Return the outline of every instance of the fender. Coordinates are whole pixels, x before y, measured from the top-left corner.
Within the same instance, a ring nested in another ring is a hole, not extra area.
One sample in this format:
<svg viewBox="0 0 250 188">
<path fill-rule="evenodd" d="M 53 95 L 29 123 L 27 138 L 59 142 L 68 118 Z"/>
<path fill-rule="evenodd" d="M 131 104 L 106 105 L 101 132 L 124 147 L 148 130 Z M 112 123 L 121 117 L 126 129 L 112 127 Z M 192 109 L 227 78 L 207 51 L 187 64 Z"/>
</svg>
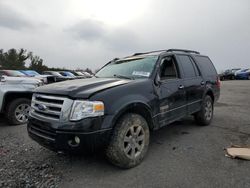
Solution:
<svg viewBox="0 0 250 188">
<path fill-rule="evenodd" d="M 153 120 L 152 110 L 150 106 L 145 102 L 141 100 L 135 100 L 124 103 L 114 112 L 114 116 L 111 123 L 111 125 L 112 129 L 115 125 L 118 119 L 125 113 L 130 111 L 132 112 L 136 112 L 140 114 L 145 114 L 144 117 L 147 121 L 149 123 L 149 127 L 152 129 L 154 128 L 154 124 L 155 124 Z"/>
</svg>

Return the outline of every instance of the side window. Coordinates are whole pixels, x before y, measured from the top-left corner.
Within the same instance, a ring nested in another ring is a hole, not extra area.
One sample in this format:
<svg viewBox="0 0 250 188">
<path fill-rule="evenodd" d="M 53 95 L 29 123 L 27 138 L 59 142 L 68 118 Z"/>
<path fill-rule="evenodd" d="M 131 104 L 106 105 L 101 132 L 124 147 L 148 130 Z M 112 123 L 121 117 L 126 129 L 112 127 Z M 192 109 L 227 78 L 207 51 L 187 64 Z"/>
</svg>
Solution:
<svg viewBox="0 0 250 188">
<path fill-rule="evenodd" d="M 179 77 L 178 74 L 178 70 L 176 66 L 176 64 L 174 59 L 175 58 L 170 56 L 165 58 L 164 58 L 161 63 L 160 74 L 160 79 L 162 80 L 173 79 L 177 79 Z"/>
<path fill-rule="evenodd" d="M 203 74 L 203 75 L 208 76 L 218 75 L 217 74 L 217 72 L 213 64 L 209 58 L 205 56 L 195 56 L 196 61 L 197 59 L 198 64 L 201 68 L 201 70 Z"/>
<path fill-rule="evenodd" d="M 185 55 L 178 55 L 178 57 L 182 66 L 185 78 L 189 78 L 196 77 L 196 75 L 197 75 L 195 70 L 194 65 L 189 56 Z"/>
</svg>

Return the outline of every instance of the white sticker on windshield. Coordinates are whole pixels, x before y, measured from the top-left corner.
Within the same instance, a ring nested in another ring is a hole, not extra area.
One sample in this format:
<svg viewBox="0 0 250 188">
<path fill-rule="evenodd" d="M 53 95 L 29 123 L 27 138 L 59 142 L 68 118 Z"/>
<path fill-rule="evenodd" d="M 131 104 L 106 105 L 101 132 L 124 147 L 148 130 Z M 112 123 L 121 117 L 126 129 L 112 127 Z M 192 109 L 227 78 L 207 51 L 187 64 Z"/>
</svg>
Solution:
<svg viewBox="0 0 250 188">
<path fill-rule="evenodd" d="M 150 72 L 138 71 L 133 71 L 132 75 L 139 76 L 149 77 L 150 76 Z"/>
</svg>

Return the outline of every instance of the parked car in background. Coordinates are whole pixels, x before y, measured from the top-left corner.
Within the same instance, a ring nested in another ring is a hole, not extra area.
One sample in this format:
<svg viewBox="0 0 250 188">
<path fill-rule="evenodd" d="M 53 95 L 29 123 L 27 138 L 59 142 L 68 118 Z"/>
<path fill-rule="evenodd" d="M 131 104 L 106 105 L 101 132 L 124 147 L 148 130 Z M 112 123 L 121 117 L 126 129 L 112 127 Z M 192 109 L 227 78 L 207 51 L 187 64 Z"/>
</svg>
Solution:
<svg viewBox="0 0 250 188">
<path fill-rule="evenodd" d="M 60 71 L 59 73 L 63 76 L 68 77 L 70 79 L 76 79 L 77 78 L 74 74 L 69 71 Z"/>
<path fill-rule="evenodd" d="M 250 69 L 244 69 L 240 71 L 238 73 L 238 70 L 235 74 L 235 78 L 238 79 L 246 79 L 250 80 Z"/>
<path fill-rule="evenodd" d="M 4 114 L 8 120 L 9 124 L 14 125 L 23 124 L 27 122 L 29 113 L 31 100 L 32 96 L 32 91 L 36 88 L 44 84 L 43 83 L 43 82 L 38 79 L 25 77 L 16 77 L 8 76 L 4 75 L 0 70 L 0 113 Z"/>
<path fill-rule="evenodd" d="M 76 77 L 81 79 L 82 78 L 87 78 L 83 73 L 76 71 L 72 71 L 70 72 L 76 76 Z"/>
<path fill-rule="evenodd" d="M 86 78 L 92 78 L 93 76 L 93 75 L 87 72 L 84 71 L 80 72 L 86 76 Z"/>
<path fill-rule="evenodd" d="M 45 84 L 52 83 L 56 81 L 55 78 L 55 76 L 51 75 L 42 75 L 37 72 L 33 70 L 20 70 L 20 72 L 21 72 L 27 76 L 32 77 L 43 79 L 43 80 Z"/>
<path fill-rule="evenodd" d="M 240 68 L 235 68 L 231 69 L 228 69 L 223 72 L 220 76 L 220 80 L 234 80 L 235 78 L 235 72 L 241 70 Z"/>
<path fill-rule="evenodd" d="M 13 77 L 25 77 L 30 78 L 30 76 L 28 76 L 20 71 L 16 70 L 0 70 L 0 74 L 3 75 Z M 33 78 L 36 79 L 40 80 L 45 83 L 44 80 L 44 78 L 38 77 Z"/>
<path fill-rule="evenodd" d="M 3 75 L 7 76 L 16 77 L 25 77 L 27 76 L 23 73 L 19 71 L 15 70 L 0 70 L 0 73 L 3 77 Z"/>
<path fill-rule="evenodd" d="M 41 74 L 46 75 L 51 75 L 55 76 L 55 81 L 58 82 L 63 81 L 70 80 L 70 78 L 65 76 L 62 76 L 59 72 L 55 71 L 45 71 Z"/>
</svg>

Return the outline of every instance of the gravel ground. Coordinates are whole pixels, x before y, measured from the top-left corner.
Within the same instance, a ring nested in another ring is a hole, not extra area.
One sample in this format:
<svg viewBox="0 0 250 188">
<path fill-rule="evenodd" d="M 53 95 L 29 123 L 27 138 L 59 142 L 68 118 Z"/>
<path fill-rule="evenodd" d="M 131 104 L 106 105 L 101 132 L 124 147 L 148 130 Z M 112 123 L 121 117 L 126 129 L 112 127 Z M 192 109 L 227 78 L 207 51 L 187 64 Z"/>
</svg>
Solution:
<svg viewBox="0 0 250 188">
<path fill-rule="evenodd" d="M 245 145 L 250 145 L 250 117 L 249 113 L 250 101 L 250 81 L 224 81 L 222 85 L 221 97 L 215 109 L 215 114 L 213 123 L 209 126 L 203 127 L 196 126 L 192 118 L 186 118 L 162 129 L 152 133 L 150 147 L 147 156 L 141 165 L 135 168 L 128 170 L 122 170 L 111 165 L 105 160 L 103 154 L 99 153 L 88 155 L 71 156 L 54 153 L 40 146 L 28 137 L 26 129 L 26 125 L 16 126 L 7 126 L 3 117 L 0 117 L 0 187 L 105 187 L 109 188 L 116 187 L 241 187 L 250 187 L 250 161 L 246 161 L 237 159 L 226 158 L 224 148 L 232 144 Z"/>
</svg>

